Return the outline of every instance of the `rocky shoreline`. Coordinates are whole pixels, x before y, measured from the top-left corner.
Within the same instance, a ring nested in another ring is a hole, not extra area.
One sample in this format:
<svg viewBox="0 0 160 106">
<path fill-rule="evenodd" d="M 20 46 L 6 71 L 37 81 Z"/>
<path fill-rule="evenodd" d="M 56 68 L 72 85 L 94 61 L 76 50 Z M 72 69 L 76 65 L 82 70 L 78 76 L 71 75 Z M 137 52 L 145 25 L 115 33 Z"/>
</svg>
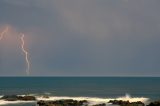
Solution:
<svg viewBox="0 0 160 106">
<path fill-rule="evenodd" d="M 1 100 L 10 101 L 19 101 L 17 100 L 22 101 L 36 101 L 36 97 L 32 96 L 25 96 L 11 95 L 6 95 L 0 98 Z"/>
<path fill-rule="evenodd" d="M 37 100 L 35 96 L 29 96 L 25 95 L 27 96 L 10 95 L 6 95 L 2 97 L 1 96 L 0 100 L 9 101 L 32 101 L 36 102 L 36 106 L 39 105 L 37 106 L 106 106 L 106 104 L 104 103 L 97 104 L 91 105 L 89 103 L 87 100 L 76 100 L 70 99 L 54 100 Z M 118 100 L 110 100 L 108 103 L 112 105 L 121 106 L 144 106 L 146 105 L 142 102 L 141 101 L 133 102 Z M 145 106 L 160 106 L 160 101 L 154 101 L 152 102 Z M 44 98 L 49 98 L 48 96 L 44 96 Z"/>
</svg>

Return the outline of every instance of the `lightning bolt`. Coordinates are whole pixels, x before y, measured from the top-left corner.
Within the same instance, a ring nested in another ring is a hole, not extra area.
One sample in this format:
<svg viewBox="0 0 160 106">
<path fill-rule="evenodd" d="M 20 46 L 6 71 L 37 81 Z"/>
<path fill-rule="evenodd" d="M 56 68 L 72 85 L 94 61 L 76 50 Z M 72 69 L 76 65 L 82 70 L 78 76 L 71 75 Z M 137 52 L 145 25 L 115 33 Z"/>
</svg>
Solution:
<svg viewBox="0 0 160 106">
<path fill-rule="evenodd" d="M 9 28 L 7 26 L 2 33 L 0 35 L 0 40 L 2 40 L 2 38 L 3 38 L 5 33 L 7 33 Z"/>
<path fill-rule="evenodd" d="M 20 35 L 22 36 L 20 37 L 21 43 L 21 48 L 23 52 L 25 55 L 25 59 L 27 67 L 26 70 L 26 74 L 29 75 L 30 73 L 30 62 L 28 58 L 28 53 L 26 49 L 25 51 L 24 45 L 25 47 L 24 34 L 21 33 Z M 4 35 L 8 32 L 9 28 L 8 25 L 0 34 L 0 41 L 3 39 Z"/>
<path fill-rule="evenodd" d="M 22 36 L 20 38 L 22 43 L 21 44 L 21 48 L 24 54 L 25 54 L 25 58 L 27 66 L 26 72 L 28 76 L 30 74 L 29 70 L 30 72 L 30 62 L 28 58 L 28 53 L 26 49 L 25 51 L 24 44 L 25 44 L 24 39 L 24 34 L 19 34 Z"/>
</svg>

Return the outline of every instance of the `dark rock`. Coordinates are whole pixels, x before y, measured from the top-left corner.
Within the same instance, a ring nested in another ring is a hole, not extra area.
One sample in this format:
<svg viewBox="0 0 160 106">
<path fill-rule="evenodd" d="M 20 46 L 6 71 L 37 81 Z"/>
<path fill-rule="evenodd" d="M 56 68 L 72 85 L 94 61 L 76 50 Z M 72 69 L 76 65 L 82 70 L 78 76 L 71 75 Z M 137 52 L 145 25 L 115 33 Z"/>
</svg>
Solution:
<svg viewBox="0 0 160 106">
<path fill-rule="evenodd" d="M 148 105 L 146 106 L 160 106 L 160 101 L 156 101 L 152 102 Z"/>
<path fill-rule="evenodd" d="M 127 106 L 145 106 L 145 104 L 140 101 L 134 102 L 125 101 L 119 100 L 111 100 L 107 103 L 110 103 L 114 105 Z"/>
<path fill-rule="evenodd" d="M 88 104 L 89 104 L 87 100 L 77 101 L 78 100 L 67 99 L 69 100 L 64 100 L 50 101 L 42 101 L 42 100 L 37 102 L 38 106 L 88 106 Z M 105 105 L 107 104 L 103 103 L 101 104 L 91 105 L 94 106 L 107 106 Z"/>
<path fill-rule="evenodd" d="M 49 96 L 45 95 L 44 94 L 43 98 L 49 98 Z"/>
<path fill-rule="evenodd" d="M 106 104 L 104 103 L 100 104 L 92 105 L 94 106 L 106 106 Z"/>
<path fill-rule="evenodd" d="M 33 96 L 24 96 L 10 95 L 6 95 L 1 98 L 2 99 L 8 101 L 15 101 L 19 100 L 24 101 L 35 101 L 37 99 Z"/>
<path fill-rule="evenodd" d="M 24 101 L 35 101 L 37 99 L 33 96 L 19 96 L 18 99 Z"/>
<path fill-rule="evenodd" d="M 50 101 L 39 101 L 36 103 L 40 106 L 87 106 L 88 104 L 89 103 L 85 100 L 81 101 L 71 100 L 73 99 L 67 99 L 69 100 L 64 100 Z"/>
<path fill-rule="evenodd" d="M 16 95 L 6 95 L 1 98 L 2 99 L 3 99 L 7 101 L 17 101 L 18 100 L 18 96 Z"/>
</svg>

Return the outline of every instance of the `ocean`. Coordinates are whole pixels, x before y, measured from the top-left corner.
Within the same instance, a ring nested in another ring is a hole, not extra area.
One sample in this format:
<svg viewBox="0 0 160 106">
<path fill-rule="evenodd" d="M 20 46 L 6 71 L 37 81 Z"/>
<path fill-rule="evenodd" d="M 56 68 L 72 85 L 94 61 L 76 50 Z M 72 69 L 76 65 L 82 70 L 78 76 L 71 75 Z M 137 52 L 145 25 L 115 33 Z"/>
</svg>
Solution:
<svg viewBox="0 0 160 106">
<path fill-rule="evenodd" d="M 41 96 L 46 95 L 47 95 L 54 99 L 66 99 L 70 98 L 81 99 L 85 99 L 99 101 L 104 101 L 108 99 L 106 98 L 113 98 L 111 99 L 121 98 L 125 99 L 126 98 L 138 100 L 145 100 L 145 97 L 146 98 L 151 101 L 160 99 L 160 77 L 0 77 L 0 94 L 1 96 L 6 95 L 33 95 L 40 98 Z M 7 106 L 33 106 L 34 103 L 12 103 L 1 101 L 0 100 L 0 105 Z"/>
</svg>

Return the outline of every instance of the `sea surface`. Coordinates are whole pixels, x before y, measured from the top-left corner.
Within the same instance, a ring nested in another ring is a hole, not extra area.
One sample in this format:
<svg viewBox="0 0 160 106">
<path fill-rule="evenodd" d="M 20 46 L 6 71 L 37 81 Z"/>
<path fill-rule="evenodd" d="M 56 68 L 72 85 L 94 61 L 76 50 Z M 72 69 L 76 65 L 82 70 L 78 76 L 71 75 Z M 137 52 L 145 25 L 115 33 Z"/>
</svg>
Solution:
<svg viewBox="0 0 160 106">
<path fill-rule="evenodd" d="M 127 97 L 125 96 L 126 94 L 128 98 L 147 98 L 150 100 L 156 100 L 160 99 L 160 77 L 0 77 L 0 94 L 1 96 L 6 95 L 14 95 L 12 94 L 20 95 L 34 95 L 38 97 L 38 96 L 47 95 L 54 98 L 55 97 L 59 97 L 57 98 L 63 97 L 76 98 L 85 97 L 94 99 L 96 98 L 100 99 L 100 98 L 104 99 L 105 98 L 116 98 Z M 19 104 L 1 104 L 0 102 L 0 105 L 15 106 L 33 106 L 33 103 L 29 103 L 27 104 L 23 103 Z"/>
</svg>

